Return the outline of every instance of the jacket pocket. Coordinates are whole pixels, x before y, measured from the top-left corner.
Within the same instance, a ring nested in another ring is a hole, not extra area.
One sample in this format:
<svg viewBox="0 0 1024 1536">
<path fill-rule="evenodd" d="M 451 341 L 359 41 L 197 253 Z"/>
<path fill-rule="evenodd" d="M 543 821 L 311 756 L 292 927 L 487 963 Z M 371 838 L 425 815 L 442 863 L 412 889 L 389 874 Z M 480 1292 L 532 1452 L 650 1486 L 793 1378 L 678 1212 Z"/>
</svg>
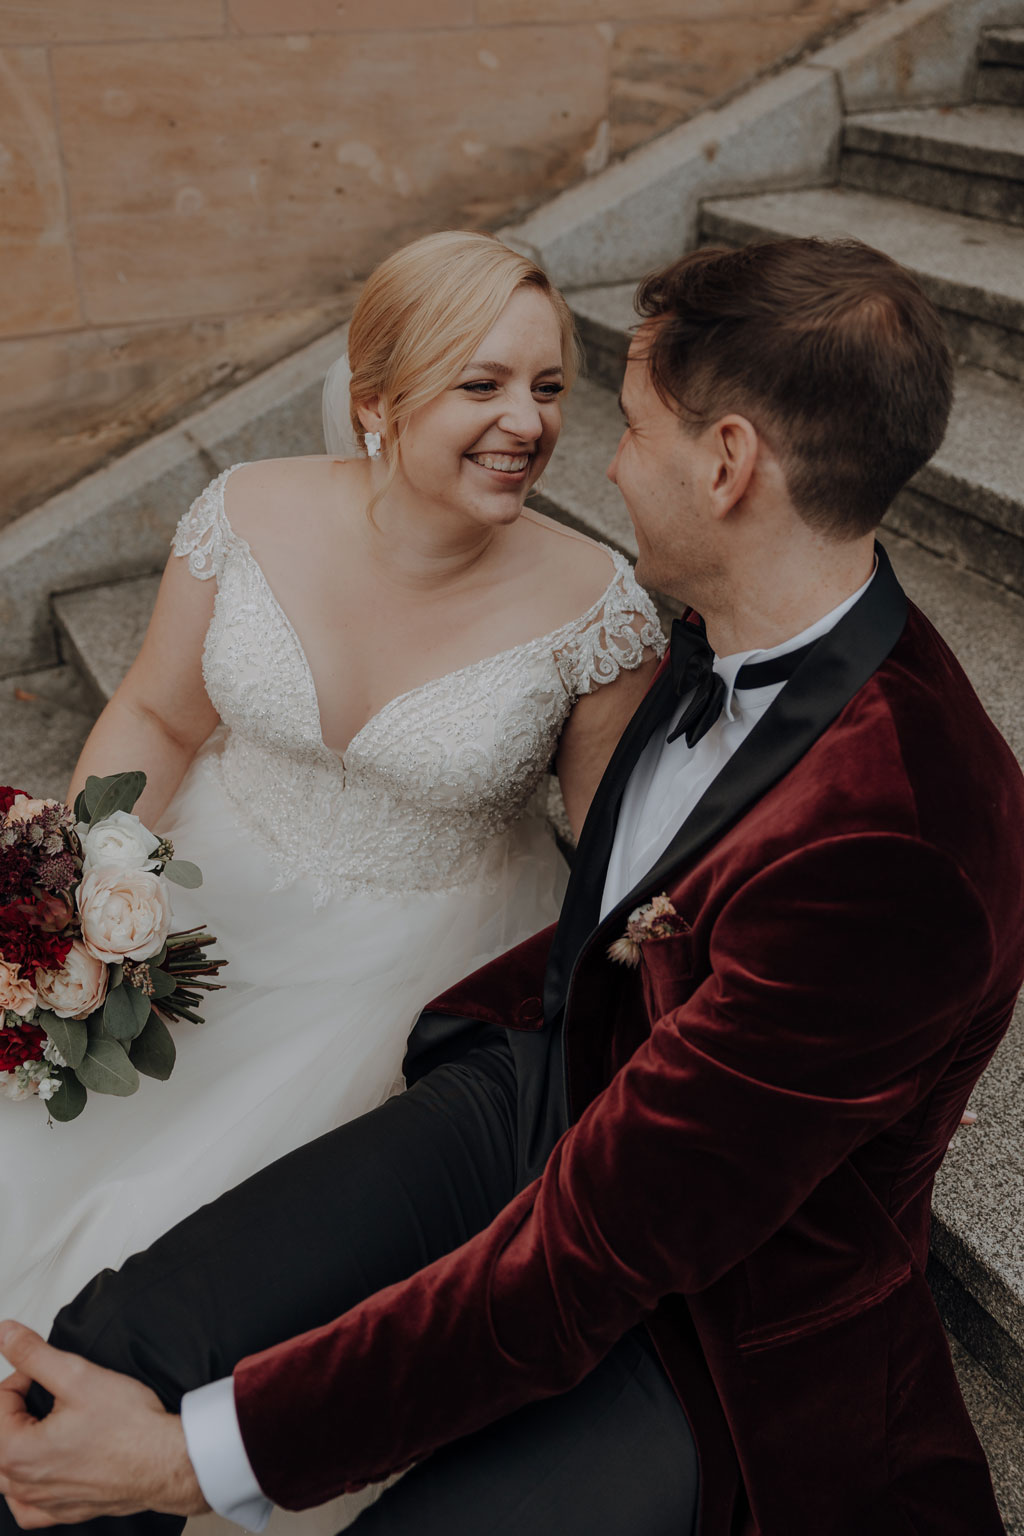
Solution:
<svg viewBox="0 0 1024 1536">
<path fill-rule="evenodd" d="M 911 1268 L 908 1262 L 895 1273 L 859 1291 L 835 1299 L 817 1310 L 775 1323 L 748 1329 L 737 1335 L 736 1344 L 740 1353 L 749 1354 L 784 1345 L 812 1335 L 859 1314 L 880 1303 L 910 1279 Z"/>
<path fill-rule="evenodd" d="M 640 971 L 645 1005 L 652 1020 L 659 1018 L 685 1003 L 694 991 L 696 963 L 693 931 L 688 928 L 668 936 L 646 939 L 640 947 Z"/>
</svg>

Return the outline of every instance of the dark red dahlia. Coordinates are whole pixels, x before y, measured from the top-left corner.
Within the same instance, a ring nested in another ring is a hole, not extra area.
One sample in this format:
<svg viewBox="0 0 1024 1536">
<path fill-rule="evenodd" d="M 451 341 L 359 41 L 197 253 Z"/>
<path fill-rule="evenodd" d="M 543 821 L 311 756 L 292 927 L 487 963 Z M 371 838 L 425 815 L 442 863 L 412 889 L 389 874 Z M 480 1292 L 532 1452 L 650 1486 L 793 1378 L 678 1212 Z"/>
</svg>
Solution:
<svg viewBox="0 0 1024 1536">
<path fill-rule="evenodd" d="M 34 904 L 16 903 L 0 908 L 0 955 L 11 964 L 17 965 L 21 978 L 33 980 L 38 969 L 58 969 L 67 957 L 72 944 L 71 932 L 57 933 L 47 932 L 39 926 Z"/>
<path fill-rule="evenodd" d="M 16 798 L 20 795 L 24 795 L 28 796 L 28 792 L 8 786 L 0 786 L 0 815 L 5 815 L 10 808 Z"/>
<path fill-rule="evenodd" d="M 31 1023 L 0 1029 L 0 1072 L 13 1071 L 24 1063 L 42 1059 L 46 1043 L 46 1033 Z"/>
</svg>

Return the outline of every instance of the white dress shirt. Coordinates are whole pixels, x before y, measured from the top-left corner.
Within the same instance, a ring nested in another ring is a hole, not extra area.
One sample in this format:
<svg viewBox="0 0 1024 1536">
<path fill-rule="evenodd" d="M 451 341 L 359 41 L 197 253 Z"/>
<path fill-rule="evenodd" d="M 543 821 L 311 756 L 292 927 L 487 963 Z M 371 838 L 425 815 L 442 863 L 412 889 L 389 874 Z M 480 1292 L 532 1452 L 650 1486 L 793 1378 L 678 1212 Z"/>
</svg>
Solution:
<svg viewBox="0 0 1024 1536">
<path fill-rule="evenodd" d="M 742 665 L 752 661 L 770 661 L 808 644 L 826 635 L 867 590 L 874 573 L 862 587 L 817 622 L 774 648 L 745 651 L 714 660 L 714 669 L 726 685 L 725 705 L 718 720 L 692 749 L 682 736 L 669 743 L 666 739 L 693 697 L 692 690 L 682 697 L 669 726 L 655 733 L 640 756 L 625 789 L 605 881 L 601 911 L 602 919 L 655 863 L 716 776 L 786 684 L 737 690 L 734 683 Z M 180 1409 L 187 1449 L 204 1497 L 213 1510 L 251 1531 L 263 1531 L 273 1507 L 258 1485 L 244 1448 L 236 1412 L 231 1376 L 185 1394 Z"/>
</svg>

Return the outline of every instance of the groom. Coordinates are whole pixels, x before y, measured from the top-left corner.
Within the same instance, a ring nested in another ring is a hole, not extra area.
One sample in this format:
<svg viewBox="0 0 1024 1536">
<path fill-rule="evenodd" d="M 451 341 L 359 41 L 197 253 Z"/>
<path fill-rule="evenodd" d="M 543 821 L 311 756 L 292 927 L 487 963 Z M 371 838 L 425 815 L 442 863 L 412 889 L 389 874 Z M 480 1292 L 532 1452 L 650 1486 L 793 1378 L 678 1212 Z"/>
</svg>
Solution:
<svg viewBox="0 0 1024 1536">
<path fill-rule="evenodd" d="M 437 999 L 410 1040 L 407 1093 L 256 1176 L 87 1289 L 59 1318 L 52 1348 L 14 1325 L 0 1331 L 0 1348 L 20 1372 L 0 1389 L 0 1488 L 23 1527 L 96 1519 L 97 1531 L 171 1531 L 208 1504 L 258 1528 L 270 1500 L 298 1509 L 412 1466 L 359 1521 L 359 1533 L 627 1533 L 631 1536 L 994 1536 L 1003 1529 L 924 1277 L 932 1180 L 973 1086 L 1005 1031 L 1024 972 L 1024 786 L 1017 766 L 944 643 L 902 592 L 872 532 L 898 490 L 941 442 L 952 373 L 937 314 L 905 271 L 858 243 L 791 240 L 735 252 L 700 250 L 645 282 L 621 397 L 626 427 L 611 470 L 637 529 L 640 579 L 692 606 L 662 670 L 618 746 L 586 822 L 561 921 Z"/>
</svg>

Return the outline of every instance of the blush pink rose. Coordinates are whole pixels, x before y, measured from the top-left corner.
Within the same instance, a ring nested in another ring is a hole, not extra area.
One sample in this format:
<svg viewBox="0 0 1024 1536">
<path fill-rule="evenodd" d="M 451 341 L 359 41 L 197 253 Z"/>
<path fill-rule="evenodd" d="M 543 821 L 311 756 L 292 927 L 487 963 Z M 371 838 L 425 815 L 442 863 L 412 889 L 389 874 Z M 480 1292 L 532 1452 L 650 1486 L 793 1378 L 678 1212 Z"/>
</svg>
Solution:
<svg viewBox="0 0 1024 1536">
<path fill-rule="evenodd" d="M 83 944 L 92 956 L 107 963 L 117 963 L 127 958 L 137 961 L 147 960 L 160 952 L 169 931 L 172 913 L 165 883 L 152 872 L 136 869 L 122 870 L 94 870 L 85 875 L 77 892 Z"/>
<path fill-rule="evenodd" d="M 0 1017 L 4 1010 L 9 1010 L 23 1017 L 27 1017 L 35 1007 L 37 1002 L 36 991 L 32 982 L 20 976 L 17 966 L 11 964 L 0 957 Z"/>
<path fill-rule="evenodd" d="M 14 800 L 7 814 L 7 821 L 12 824 L 18 824 L 32 820 L 44 810 L 50 807 L 59 806 L 60 802 L 54 800 L 32 798 L 20 793 Z"/>
<path fill-rule="evenodd" d="M 39 970 L 36 974 L 36 988 L 40 1005 L 62 1018 L 83 1019 L 96 1010 L 105 999 L 108 988 L 108 971 L 105 963 L 90 953 L 82 942 L 75 939 L 62 967 L 55 970 Z"/>
</svg>

